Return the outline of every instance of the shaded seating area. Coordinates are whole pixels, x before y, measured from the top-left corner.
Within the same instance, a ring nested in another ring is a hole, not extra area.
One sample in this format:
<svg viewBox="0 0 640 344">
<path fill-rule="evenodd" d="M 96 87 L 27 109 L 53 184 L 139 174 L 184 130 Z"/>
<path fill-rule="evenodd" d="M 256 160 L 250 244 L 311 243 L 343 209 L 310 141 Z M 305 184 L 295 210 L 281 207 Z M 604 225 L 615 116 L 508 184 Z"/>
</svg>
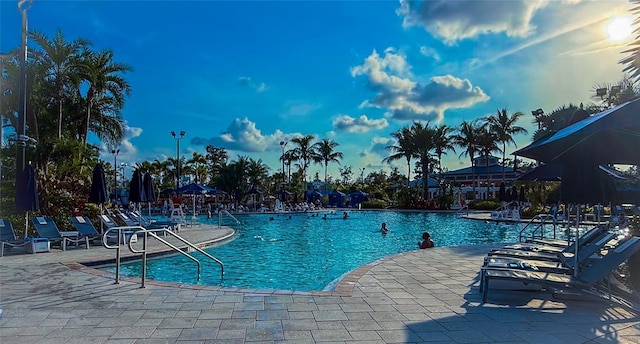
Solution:
<svg viewBox="0 0 640 344">
<path fill-rule="evenodd" d="M 65 251 L 68 243 L 77 245 L 84 244 L 88 247 L 89 245 L 89 237 L 80 235 L 78 231 L 67 231 L 61 232 L 51 217 L 47 216 L 41 216 L 37 217 L 32 217 L 31 220 L 40 238 L 47 238 L 51 244 L 57 244 L 61 245 L 63 251 Z"/>
<path fill-rule="evenodd" d="M 10 221 L 6 219 L 0 219 L 0 257 L 4 256 L 5 246 L 9 249 L 16 247 L 25 247 L 32 244 L 32 241 L 29 239 L 21 239 L 16 236 L 12 225 Z M 31 253 L 35 253 L 35 250 L 31 249 Z"/>
<path fill-rule="evenodd" d="M 640 237 L 626 237 L 618 242 L 615 246 L 607 250 L 605 254 L 591 261 L 577 273 L 572 274 L 548 272 L 522 268 L 486 266 L 482 268 L 480 289 L 483 302 L 487 301 L 491 281 L 505 281 L 515 283 L 513 289 L 518 289 L 517 285 L 535 284 L 543 287 L 555 295 L 567 293 L 580 294 L 586 289 L 593 287 L 608 277 L 613 270 L 637 252 L 640 248 Z"/>
</svg>

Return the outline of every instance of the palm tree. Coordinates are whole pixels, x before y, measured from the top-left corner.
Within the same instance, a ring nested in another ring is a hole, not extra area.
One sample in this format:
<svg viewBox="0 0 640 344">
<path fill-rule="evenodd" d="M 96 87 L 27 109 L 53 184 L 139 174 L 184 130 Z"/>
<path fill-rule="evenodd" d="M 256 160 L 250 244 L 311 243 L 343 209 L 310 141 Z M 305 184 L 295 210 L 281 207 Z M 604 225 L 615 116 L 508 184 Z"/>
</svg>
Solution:
<svg viewBox="0 0 640 344">
<path fill-rule="evenodd" d="M 502 171 L 503 177 L 501 182 L 506 183 L 505 162 L 506 156 L 506 145 L 511 142 L 515 147 L 516 143 L 512 135 L 521 134 L 526 134 L 529 132 L 524 128 L 515 124 L 524 114 L 521 112 L 516 112 L 510 115 L 508 113 L 507 109 L 503 108 L 502 110 L 498 110 L 497 113 L 486 118 L 486 122 L 489 126 L 489 130 L 493 132 L 497 137 L 498 142 L 502 143 L 503 146 L 502 151 L 503 155 L 502 160 Z"/>
<path fill-rule="evenodd" d="M 327 183 L 327 178 L 328 162 L 336 162 L 340 165 L 340 161 L 343 157 L 343 153 L 334 151 L 337 146 L 340 146 L 337 142 L 325 138 L 321 141 L 315 144 L 315 149 L 319 155 L 320 159 L 324 164 L 325 168 L 324 178 L 325 188 Z"/>
<path fill-rule="evenodd" d="M 431 160 L 432 162 L 431 153 L 434 147 L 434 143 L 435 129 L 430 127 L 428 122 L 424 125 L 419 122 L 414 122 L 410 129 L 414 148 L 414 155 L 417 159 L 422 171 L 422 195 L 423 199 L 427 198 L 429 167 Z"/>
<path fill-rule="evenodd" d="M 440 174 L 442 174 L 442 164 L 441 160 L 443 154 L 446 154 L 446 151 L 451 150 L 455 152 L 455 148 L 452 142 L 450 135 L 453 131 L 453 128 L 443 124 L 436 128 L 436 131 L 433 138 L 434 151 L 437 156 L 438 160 L 438 165 Z"/>
<path fill-rule="evenodd" d="M 472 122 L 463 121 L 460 126 L 456 134 L 452 136 L 453 143 L 458 146 L 464 149 L 464 151 L 460 153 L 459 158 L 465 155 L 469 157 L 471 162 L 472 178 L 472 185 L 473 199 L 475 200 L 476 196 L 475 187 L 475 168 L 474 163 L 475 155 L 479 150 L 478 134 L 481 129 L 481 126 L 477 120 Z"/>
<path fill-rule="evenodd" d="M 79 68 L 82 81 L 88 83 L 88 88 L 86 96 L 86 117 L 84 121 L 82 141 L 86 142 L 89 130 L 92 110 L 97 103 L 106 102 L 111 111 L 119 112 L 124 107 L 124 98 L 130 94 L 131 88 L 129 84 L 120 74 L 133 70 L 130 66 L 112 61 L 115 54 L 110 50 L 105 50 L 100 52 L 86 52 L 82 63 Z"/>
<path fill-rule="evenodd" d="M 313 146 L 312 141 L 316 139 L 314 135 L 305 135 L 307 136 L 293 138 L 291 141 L 298 146 L 294 148 L 292 153 L 296 156 L 298 160 L 302 162 L 301 167 L 302 174 L 303 178 L 303 182 L 306 189 L 306 172 L 309 165 L 312 160 L 317 156 L 314 145 Z"/>
<path fill-rule="evenodd" d="M 249 189 L 256 189 L 260 187 L 260 186 L 268 176 L 269 167 L 264 163 L 263 163 L 262 159 L 255 160 L 250 158 L 248 162 L 247 171 L 247 177 L 249 184 Z"/>
<path fill-rule="evenodd" d="M 490 175 L 488 165 L 489 167 L 489 158 L 492 152 L 498 152 L 502 151 L 498 148 L 497 143 L 499 140 L 497 133 L 490 130 L 488 123 L 486 123 L 480 127 L 477 133 L 477 140 L 478 145 L 477 147 L 481 155 L 485 157 L 485 161 L 487 180 L 486 179 L 487 195 L 487 200 L 489 197 L 490 187 L 489 183 L 489 179 Z"/>
<path fill-rule="evenodd" d="M 55 97 L 58 107 L 58 139 L 62 138 L 63 108 L 63 103 L 65 96 L 65 91 L 73 87 L 72 81 L 78 78 L 78 67 L 81 61 L 81 54 L 90 44 L 88 40 L 81 38 L 68 43 L 66 42 L 61 30 L 57 30 L 54 38 L 50 40 L 47 36 L 39 32 L 35 32 L 31 35 L 34 41 L 41 47 L 42 51 L 36 52 L 38 63 L 42 64 L 46 69 L 45 79 L 53 84 L 55 89 Z"/>
<path fill-rule="evenodd" d="M 391 136 L 396 140 L 395 144 L 386 146 L 385 148 L 393 153 L 393 154 L 387 157 L 382 160 L 383 163 L 391 163 L 394 161 L 404 158 L 406 159 L 408 169 L 407 176 L 407 188 L 411 179 L 411 160 L 415 153 L 415 142 L 412 136 L 413 134 L 409 127 L 403 127 L 403 128 L 391 134 Z"/>
<path fill-rule="evenodd" d="M 197 152 L 193 152 L 191 159 L 187 160 L 187 166 L 191 166 L 191 171 L 195 177 L 195 182 L 198 183 L 204 184 L 208 181 L 205 180 L 206 174 L 206 163 L 207 163 L 205 155 L 201 154 Z"/>
</svg>

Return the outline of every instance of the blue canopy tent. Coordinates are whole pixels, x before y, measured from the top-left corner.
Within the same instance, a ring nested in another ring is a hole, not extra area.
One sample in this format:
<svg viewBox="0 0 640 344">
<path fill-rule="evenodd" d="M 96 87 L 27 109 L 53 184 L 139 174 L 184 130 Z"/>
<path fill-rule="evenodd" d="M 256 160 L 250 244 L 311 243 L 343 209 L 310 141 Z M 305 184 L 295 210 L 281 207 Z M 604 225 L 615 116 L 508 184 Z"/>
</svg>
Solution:
<svg viewBox="0 0 640 344">
<path fill-rule="evenodd" d="M 305 197 L 305 200 L 308 202 L 313 203 L 317 201 L 322 201 L 322 199 L 323 195 L 320 192 L 312 190 L 307 190 Z"/>
<path fill-rule="evenodd" d="M 350 194 L 350 202 L 352 207 L 358 207 L 359 204 L 368 201 L 368 194 L 361 191 L 357 191 Z"/>
<path fill-rule="evenodd" d="M 347 198 L 347 194 L 338 191 L 334 191 L 328 194 L 328 206 L 333 207 L 344 207 L 346 203 Z"/>
</svg>

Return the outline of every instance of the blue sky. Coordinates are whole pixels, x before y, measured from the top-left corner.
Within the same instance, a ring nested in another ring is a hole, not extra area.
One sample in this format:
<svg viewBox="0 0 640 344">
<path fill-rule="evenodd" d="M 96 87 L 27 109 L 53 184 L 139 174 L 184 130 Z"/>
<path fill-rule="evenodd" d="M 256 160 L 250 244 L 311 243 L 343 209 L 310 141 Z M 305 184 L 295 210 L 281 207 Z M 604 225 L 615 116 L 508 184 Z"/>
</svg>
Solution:
<svg viewBox="0 0 640 344">
<path fill-rule="evenodd" d="M 486 116 L 506 107 L 511 112 L 520 111 L 526 114 L 520 124 L 533 132 L 531 110 L 542 108 L 548 112 L 565 104 L 591 103 L 594 86 L 621 80 L 623 66 L 618 63 L 628 42 L 610 40 L 606 28 L 612 19 L 629 13 L 630 4 L 625 1 L 536 0 L 490 1 L 183 1 L 35 1 L 29 13 L 29 28 L 52 36 L 59 27 L 69 41 L 81 37 L 91 40 L 94 49 L 113 49 L 116 61 L 130 65 L 134 71 L 126 75 L 133 89 L 123 113 L 128 126 L 126 139 L 121 143 L 118 160 L 129 164 L 175 156 L 176 144 L 169 132 L 185 130 L 186 135 L 181 142 L 181 154 L 204 153 L 207 144 L 228 149 L 231 160 L 243 155 L 262 160 L 274 170 L 279 169 L 280 141 L 308 134 L 337 141 L 344 158 L 341 164 L 351 166 L 356 178 L 364 166 L 365 173 L 390 167 L 380 161 L 389 154 L 384 148 L 391 143 L 390 134 L 415 120 L 457 127 L 461 121 Z M 0 0 L 0 53 L 19 47 L 21 17 L 14 1 Z M 442 161 L 450 171 L 468 165 L 468 158 L 458 159 L 458 153 L 450 152 Z M 323 166 L 313 165 L 307 175 L 323 174 Z M 530 136 L 517 136 L 519 148 L 530 142 Z M 111 162 L 110 147 L 104 147 L 103 158 Z M 328 172 L 337 177 L 339 165 L 332 164 Z M 406 171 L 404 160 L 397 167 Z"/>
</svg>

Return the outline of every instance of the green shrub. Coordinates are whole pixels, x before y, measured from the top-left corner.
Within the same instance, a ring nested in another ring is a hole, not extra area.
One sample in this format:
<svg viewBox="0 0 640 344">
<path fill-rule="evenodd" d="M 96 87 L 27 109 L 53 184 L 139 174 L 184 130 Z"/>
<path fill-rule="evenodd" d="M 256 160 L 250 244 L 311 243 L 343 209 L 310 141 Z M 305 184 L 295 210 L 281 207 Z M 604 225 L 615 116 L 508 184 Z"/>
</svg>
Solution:
<svg viewBox="0 0 640 344">
<path fill-rule="evenodd" d="M 362 203 L 362 208 L 365 209 L 384 209 L 389 203 L 390 202 L 384 200 L 378 199 L 370 199 L 369 201 L 365 202 Z"/>
<path fill-rule="evenodd" d="M 472 202 L 469 206 L 470 209 L 481 210 L 494 210 L 500 207 L 501 206 L 501 202 L 494 200 L 477 200 Z"/>
</svg>

